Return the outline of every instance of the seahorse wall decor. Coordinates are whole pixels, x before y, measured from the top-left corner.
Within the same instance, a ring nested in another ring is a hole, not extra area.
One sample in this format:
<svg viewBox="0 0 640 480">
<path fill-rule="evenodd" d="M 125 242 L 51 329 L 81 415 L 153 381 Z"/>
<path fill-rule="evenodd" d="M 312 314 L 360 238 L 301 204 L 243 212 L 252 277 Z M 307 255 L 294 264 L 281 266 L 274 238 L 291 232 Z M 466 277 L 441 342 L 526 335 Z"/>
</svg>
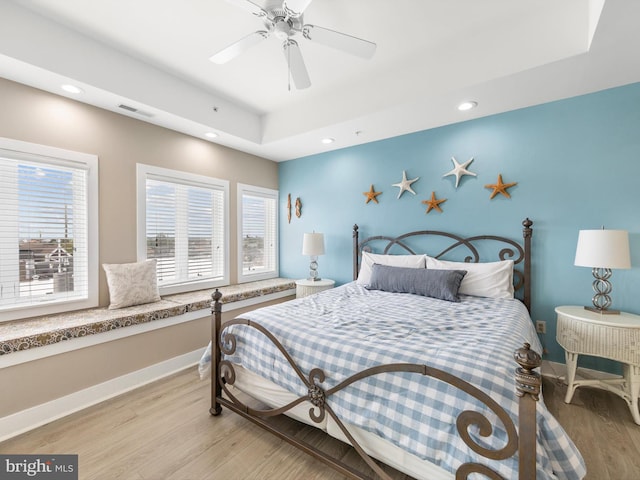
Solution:
<svg viewBox="0 0 640 480">
<path fill-rule="evenodd" d="M 297 197 L 295 203 L 295 211 L 296 217 L 300 218 L 301 216 L 301 212 L 302 204 L 300 198 L 301 197 Z"/>
</svg>

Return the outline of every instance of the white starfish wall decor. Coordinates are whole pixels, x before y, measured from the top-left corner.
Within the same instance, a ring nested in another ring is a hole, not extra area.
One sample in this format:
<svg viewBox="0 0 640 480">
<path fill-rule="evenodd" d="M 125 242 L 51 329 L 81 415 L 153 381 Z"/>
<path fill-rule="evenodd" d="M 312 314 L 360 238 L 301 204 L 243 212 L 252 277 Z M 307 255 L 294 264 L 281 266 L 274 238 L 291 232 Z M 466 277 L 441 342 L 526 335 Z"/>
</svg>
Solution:
<svg viewBox="0 0 640 480">
<path fill-rule="evenodd" d="M 455 187 L 458 188 L 459 182 L 461 177 L 465 175 L 477 176 L 476 173 L 471 172 L 467 170 L 467 166 L 475 159 L 473 157 L 463 164 L 458 163 L 454 156 L 451 159 L 455 167 L 450 171 L 446 173 L 443 177 L 454 175 L 456 176 L 456 180 Z"/>
<path fill-rule="evenodd" d="M 403 170 L 403 178 L 401 182 L 392 185 L 392 186 L 401 188 L 397 197 L 399 199 L 406 190 L 414 195 L 416 194 L 412 188 L 411 189 L 411 184 L 417 181 L 419 177 L 414 178 L 416 179 L 408 180 L 407 178 L 406 171 Z"/>
</svg>

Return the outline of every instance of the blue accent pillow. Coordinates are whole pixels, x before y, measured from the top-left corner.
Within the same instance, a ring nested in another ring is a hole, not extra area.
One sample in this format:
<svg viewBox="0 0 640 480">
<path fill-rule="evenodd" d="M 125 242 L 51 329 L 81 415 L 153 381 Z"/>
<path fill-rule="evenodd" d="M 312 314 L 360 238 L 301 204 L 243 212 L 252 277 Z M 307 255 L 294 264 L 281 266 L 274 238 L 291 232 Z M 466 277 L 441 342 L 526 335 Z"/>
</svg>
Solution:
<svg viewBox="0 0 640 480">
<path fill-rule="evenodd" d="M 410 293 L 459 303 L 458 291 L 463 278 L 467 272 L 463 270 L 446 270 L 397 267 L 373 264 L 370 283 L 365 287 L 370 290 L 379 290 L 396 293 Z"/>
</svg>

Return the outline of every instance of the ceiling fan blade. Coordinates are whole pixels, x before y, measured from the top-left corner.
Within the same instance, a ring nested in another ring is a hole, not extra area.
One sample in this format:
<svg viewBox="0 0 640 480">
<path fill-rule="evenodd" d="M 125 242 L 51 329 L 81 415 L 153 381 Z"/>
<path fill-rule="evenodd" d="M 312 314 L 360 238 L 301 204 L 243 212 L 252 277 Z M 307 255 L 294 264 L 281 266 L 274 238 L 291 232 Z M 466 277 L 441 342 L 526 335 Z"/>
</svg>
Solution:
<svg viewBox="0 0 640 480">
<path fill-rule="evenodd" d="M 217 64 L 223 64 L 235 58 L 253 46 L 268 38 L 270 32 L 264 31 L 257 31 L 248 35 L 213 55 L 208 59 Z"/>
<path fill-rule="evenodd" d="M 312 1 L 313 0 L 283 0 L 283 4 L 282 7 L 288 17 L 297 18 L 301 16 Z"/>
<path fill-rule="evenodd" d="M 377 47 L 375 43 L 346 34 L 313 25 L 303 25 L 303 33 L 304 37 L 310 40 L 333 48 L 365 59 L 369 59 L 373 57 Z"/>
<path fill-rule="evenodd" d="M 264 9 L 255 3 L 249 0 L 226 0 L 227 2 L 245 10 L 259 17 L 266 17 L 267 13 Z"/>
<path fill-rule="evenodd" d="M 293 39 L 288 39 L 283 43 L 285 58 L 287 61 L 289 72 L 297 89 L 304 89 L 310 87 L 311 83 L 308 72 L 306 68 L 302 54 L 297 43 Z"/>
</svg>

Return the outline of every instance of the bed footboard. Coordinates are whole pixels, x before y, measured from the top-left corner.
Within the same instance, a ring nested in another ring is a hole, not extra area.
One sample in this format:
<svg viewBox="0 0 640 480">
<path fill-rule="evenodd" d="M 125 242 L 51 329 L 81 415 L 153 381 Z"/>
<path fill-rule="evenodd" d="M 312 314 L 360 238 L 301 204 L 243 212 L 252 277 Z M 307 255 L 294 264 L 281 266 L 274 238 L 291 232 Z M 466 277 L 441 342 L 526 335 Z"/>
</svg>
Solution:
<svg viewBox="0 0 640 480">
<path fill-rule="evenodd" d="M 520 365 L 515 370 L 515 386 L 519 401 L 519 416 L 517 429 L 508 413 L 485 393 L 467 382 L 444 371 L 426 365 L 399 363 L 376 366 L 355 374 L 330 388 L 324 388 L 325 373 L 317 367 L 308 372 L 303 372 L 278 340 L 268 330 L 258 323 L 244 319 L 237 319 L 221 324 L 221 294 L 217 289 L 212 296 L 212 354 L 211 415 L 219 415 L 224 407 L 243 416 L 263 428 L 335 469 L 348 478 L 359 479 L 369 478 L 366 474 L 356 471 L 350 466 L 269 423 L 267 418 L 285 413 L 295 406 L 308 402 L 310 419 L 317 423 L 330 416 L 356 451 L 379 478 L 389 480 L 388 476 L 351 435 L 347 427 L 331 408 L 331 396 L 354 383 L 375 375 L 392 372 L 408 372 L 432 377 L 458 388 L 487 406 L 499 419 L 508 435 L 508 442 L 502 448 L 495 450 L 488 449 L 477 443 L 468 433 L 472 425 L 478 426 L 480 436 L 489 437 L 494 429 L 485 415 L 474 411 L 463 411 L 457 418 L 456 425 L 459 435 L 468 446 L 481 457 L 496 460 L 503 460 L 511 457 L 518 452 L 520 480 L 536 479 L 536 406 L 541 384 L 540 375 L 533 370 L 541 364 L 541 357 L 526 344 L 514 353 L 515 361 Z M 236 377 L 233 363 L 223 359 L 223 355 L 231 355 L 235 352 L 237 340 L 234 334 L 223 330 L 232 325 L 244 325 L 258 330 L 270 340 L 282 354 L 307 390 L 307 394 L 279 408 L 254 409 L 242 402 L 229 387 L 235 383 Z M 492 479 L 503 478 L 488 466 L 478 462 L 462 464 L 456 472 L 456 479 L 466 479 L 473 472 L 481 473 Z"/>
</svg>

